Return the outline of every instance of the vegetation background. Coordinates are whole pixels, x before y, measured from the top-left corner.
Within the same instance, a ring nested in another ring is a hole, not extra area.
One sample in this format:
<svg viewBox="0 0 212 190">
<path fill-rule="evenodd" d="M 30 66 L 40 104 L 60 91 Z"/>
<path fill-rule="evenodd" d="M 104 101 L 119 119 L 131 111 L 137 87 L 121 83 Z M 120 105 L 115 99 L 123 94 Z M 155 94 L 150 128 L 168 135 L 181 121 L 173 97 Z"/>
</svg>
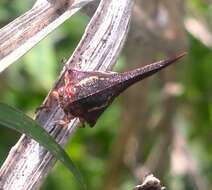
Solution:
<svg viewBox="0 0 212 190">
<path fill-rule="evenodd" d="M 132 18 L 132 27 L 124 50 L 114 70 L 126 70 L 140 64 L 145 64 L 183 50 L 188 51 L 188 55 L 183 62 L 164 71 L 125 92 L 102 116 L 95 127 L 79 129 L 67 145 L 66 149 L 80 169 L 87 182 L 89 189 L 102 189 L 106 190 L 119 189 L 129 190 L 138 183 L 146 172 L 153 172 L 168 189 L 189 190 L 209 190 L 212 185 L 212 151 L 211 147 L 212 131 L 212 12 L 212 2 L 208 0 L 181 0 L 173 2 L 163 1 L 137 0 Z M 62 60 L 69 57 L 78 43 L 90 18 L 82 13 L 78 13 L 46 38 L 19 60 L 0 75 L 0 101 L 18 108 L 33 117 L 35 109 L 41 104 L 58 75 L 62 67 Z M 58 162 L 43 184 L 42 190 L 77 189 L 78 185 L 63 166 Z M 33 1 L 10 0 L 0 0 L 0 26 L 2 27 L 29 9 L 33 5 Z M 10 149 L 19 139 L 20 134 L 8 129 L 1 128 L 0 137 L 0 164 L 2 164 Z M 188 18 L 197 21 L 204 30 L 200 30 L 194 23 L 189 25 Z M 197 32 L 199 36 L 192 34 L 192 29 Z M 145 16 L 138 17 L 143 12 Z"/>
</svg>

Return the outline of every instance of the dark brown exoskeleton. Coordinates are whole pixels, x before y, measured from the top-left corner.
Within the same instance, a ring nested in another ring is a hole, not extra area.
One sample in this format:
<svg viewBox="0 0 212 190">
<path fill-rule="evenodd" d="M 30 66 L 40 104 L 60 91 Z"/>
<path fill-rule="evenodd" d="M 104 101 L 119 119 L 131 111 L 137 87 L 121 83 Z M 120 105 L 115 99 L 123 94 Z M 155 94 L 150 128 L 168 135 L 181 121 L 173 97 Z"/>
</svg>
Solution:
<svg viewBox="0 0 212 190">
<path fill-rule="evenodd" d="M 95 71 L 84 71 L 73 69 L 68 69 L 65 73 L 64 81 L 64 85 L 54 92 L 54 94 L 58 99 L 60 105 L 63 110 L 68 118 L 78 117 L 82 122 L 87 122 L 91 127 L 95 125 L 96 122 L 99 117 L 104 111 L 120 93 L 133 84 L 147 77 L 152 75 L 162 69 L 181 58 L 185 53 L 180 54 L 180 55 L 150 64 L 143 67 L 122 73 L 103 72 Z"/>
</svg>

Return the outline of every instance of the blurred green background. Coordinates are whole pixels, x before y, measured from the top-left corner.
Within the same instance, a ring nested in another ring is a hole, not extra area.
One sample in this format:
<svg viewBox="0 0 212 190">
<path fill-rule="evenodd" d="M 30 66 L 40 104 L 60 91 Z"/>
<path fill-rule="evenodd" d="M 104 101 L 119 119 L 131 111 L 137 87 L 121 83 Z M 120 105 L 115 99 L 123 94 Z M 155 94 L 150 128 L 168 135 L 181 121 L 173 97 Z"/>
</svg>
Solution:
<svg viewBox="0 0 212 190">
<path fill-rule="evenodd" d="M 179 144 L 172 142 L 172 151 L 170 151 L 169 158 L 162 176 L 157 173 L 157 169 L 154 169 L 156 176 L 160 178 L 167 189 L 189 190 L 202 189 L 209 189 L 212 185 L 212 150 L 211 146 L 212 130 L 212 46 L 205 44 L 194 36 L 187 29 L 186 33 L 187 47 L 188 54 L 186 60 L 177 67 L 176 80 L 180 87 L 180 92 L 175 99 L 178 103 L 178 105 L 172 120 L 173 128 L 180 131 L 181 137 L 176 139 L 183 144 L 176 147 Z M 139 158 L 135 158 L 133 166 L 127 162 L 131 159 L 127 152 L 117 156 L 114 152 L 120 152 L 114 150 L 115 144 L 119 141 L 123 118 L 122 111 L 122 98 L 118 98 L 103 115 L 94 128 L 87 128 L 79 129 L 67 145 L 66 149 L 80 169 L 88 185 L 89 189 L 132 189 L 138 182 L 136 171 L 139 169 L 138 165 L 145 166 L 148 157 L 154 149 L 154 138 L 157 132 L 152 129 L 148 131 L 148 135 L 152 141 L 148 142 L 141 147 L 135 147 L 136 151 L 143 149 L 142 154 Z M 0 101 L 18 108 L 33 117 L 35 109 L 41 104 L 57 77 L 62 67 L 62 59 L 66 58 L 68 59 L 79 41 L 90 18 L 82 13 L 78 13 L 66 22 L 31 50 L 14 64 L 0 74 Z M 57 163 L 45 181 L 41 189 L 44 190 L 73 189 L 79 189 L 78 184 L 63 165 Z M 208 32 L 212 40 L 212 2 L 204 0 L 191 0 L 186 2 L 185 9 L 187 13 L 185 18 L 188 16 L 200 19 L 208 29 Z M 2 27 L 27 10 L 32 6 L 33 2 L 29 1 L 13 0 L 1 0 L 0 5 L 0 26 Z M 10 149 L 16 142 L 19 138 L 20 134 L 8 129 L 1 128 L 0 135 L 0 164 L 3 163 Z M 160 117 L 160 110 L 164 107 L 160 103 L 161 94 L 157 92 L 162 86 L 159 79 L 155 78 L 148 89 L 148 104 L 158 107 L 148 114 L 154 115 L 154 118 Z M 110 180 L 119 181 L 112 187 L 107 187 L 111 164 L 114 156 L 121 157 L 121 167 L 117 165 L 118 180 L 112 177 Z M 128 64 L 124 52 L 116 66 L 125 70 L 124 66 Z M 157 52 L 157 58 L 164 54 L 159 48 Z M 193 161 L 190 167 L 188 165 L 190 158 Z M 203 184 L 204 188 L 200 188 L 197 184 Z M 136 108 L 137 112 L 145 108 Z M 175 164 L 177 163 L 182 166 L 182 169 Z M 132 145 L 129 149 L 134 149 Z"/>
</svg>

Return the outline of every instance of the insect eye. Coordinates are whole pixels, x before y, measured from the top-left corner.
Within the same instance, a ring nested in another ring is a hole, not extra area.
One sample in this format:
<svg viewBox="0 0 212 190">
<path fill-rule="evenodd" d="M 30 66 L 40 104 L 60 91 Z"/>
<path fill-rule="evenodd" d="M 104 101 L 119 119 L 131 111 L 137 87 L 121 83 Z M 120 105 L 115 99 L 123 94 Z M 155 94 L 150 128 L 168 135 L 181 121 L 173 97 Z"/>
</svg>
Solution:
<svg viewBox="0 0 212 190">
<path fill-rule="evenodd" d="M 64 93 L 64 87 L 62 87 L 58 89 L 58 93 L 61 97 Z"/>
</svg>

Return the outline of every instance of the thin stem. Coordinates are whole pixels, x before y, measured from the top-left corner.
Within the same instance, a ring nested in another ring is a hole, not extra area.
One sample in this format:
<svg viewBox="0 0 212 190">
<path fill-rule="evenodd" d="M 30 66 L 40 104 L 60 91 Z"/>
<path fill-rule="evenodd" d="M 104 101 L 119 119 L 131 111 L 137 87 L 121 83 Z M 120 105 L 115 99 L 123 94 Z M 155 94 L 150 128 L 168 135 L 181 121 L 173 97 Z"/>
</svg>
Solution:
<svg viewBox="0 0 212 190">
<path fill-rule="evenodd" d="M 133 1 L 131 0 L 124 0 L 120 1 L 114 0 L 102 0 L 99 6 L 87 27 L 87 28 L 81 40 L 72 56 L 68 61 L 66 65 L 87 70 L 104 70 L 111 69 L 115 63 L 126 38 L 129 25 Z M 9 190 L 16 189 L 23 190 L 38 189 L 41 185 L 43 180 L 55 163 L 55 159 L 42 147 L 36 142 L 23 135 L 17 144 L 12 149 L 0 170 L 0 186 L 5 190 Z M 51 105 L 49 105 L 49 111 L 43 110 L 41 109 L 36 116 L 36 120 L 49 131 L 51 131 L 51 135 L 62 145 L 66 143 L 69 137 L 74 134 L 79 123 L 78 119 L 73 119 L 67 128 L 62 128 L 55 125 L 55 121 L 63 119 L 64 114 L 58 105 L 58 101 L 51 101 Z M 59 85 L 63 81 L 63 77 L 65 68 L 64 68 L 55 86 Z M 44 105 L 51 99 L 51 93 L 54 87 L 46 98 Z M 19 176 L 21 172 L 21 177 Z"/>
</svg>

